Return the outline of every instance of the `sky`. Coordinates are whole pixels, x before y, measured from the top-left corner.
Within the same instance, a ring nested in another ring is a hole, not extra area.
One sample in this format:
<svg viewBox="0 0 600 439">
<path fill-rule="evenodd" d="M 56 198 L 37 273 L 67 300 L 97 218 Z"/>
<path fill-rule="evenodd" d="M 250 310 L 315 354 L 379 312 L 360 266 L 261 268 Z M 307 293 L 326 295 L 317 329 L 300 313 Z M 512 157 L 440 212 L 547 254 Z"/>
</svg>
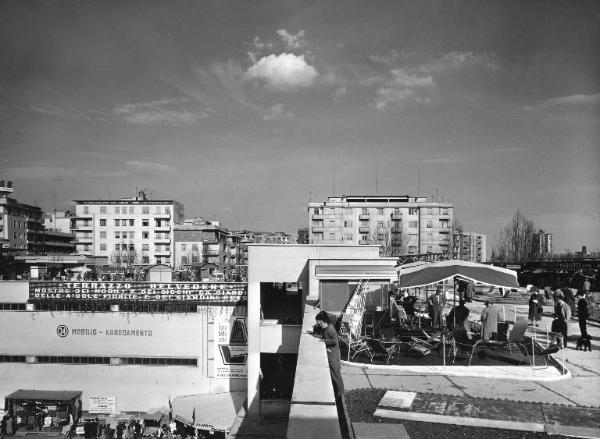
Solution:
<svg viewBox="0 0 600 439">
<path fill-rule="evenodd" d="M 508 0 L 251 1 L 46 1 L 0 0 L 0 175 L 15 182 L 15 199 L 47 209 L 72 209 L 72 200 L 131 197 L 141 188 L 157 199 L 175 199 L 184 203 L 186 216 L 219 220 L 228 228 L 292 232 L 308 225 L 307 202 L 326 200 L 328 196 L 357 194 L 424 195 L 455 204 L 455 215 L 467 231 L 486 233 L 490 249 L 498 233 L 518 209 L 541 228 L 553 234 L 555 250 L 600 250 L 600 1 Z"/>
</svg>

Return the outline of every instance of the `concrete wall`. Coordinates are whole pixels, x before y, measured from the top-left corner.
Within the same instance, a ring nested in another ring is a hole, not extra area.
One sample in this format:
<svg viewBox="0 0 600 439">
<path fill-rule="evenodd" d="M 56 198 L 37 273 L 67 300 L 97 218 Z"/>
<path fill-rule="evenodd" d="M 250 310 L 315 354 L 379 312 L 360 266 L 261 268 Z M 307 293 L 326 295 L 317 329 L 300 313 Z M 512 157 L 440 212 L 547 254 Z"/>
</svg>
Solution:
<svg viewBox="0 0 600 439">
<path fill-rule="evenodd" d="M 29 295 L 29 283 L 26 281 L 8 281 L 2 280 L 0 283 L 0 303 L 26 303 L 28 299 Z"/>
<path fill-rule="evenodd" d="M 248 249 L 248 413 L 252 416 L 260 415 L 259 390 L 260 360 L 261 345 L 260 310 L 260 282 L 302 282 L 303 293 L 312 296 L 319 293 L 311 292 L 309 282 L 308 259 L 344 259 L 348 258 L 369 259 L 377 259 L 379 255 L 379 246 L 317 245 L 299 245 L 249 244 Z"/>
<path fill-rule="evenodd" d="M 296 325 L 263 324 L 260 328 L 260 353 L 297 353 L 300 338 L 301 326 Z"/>
</svg>

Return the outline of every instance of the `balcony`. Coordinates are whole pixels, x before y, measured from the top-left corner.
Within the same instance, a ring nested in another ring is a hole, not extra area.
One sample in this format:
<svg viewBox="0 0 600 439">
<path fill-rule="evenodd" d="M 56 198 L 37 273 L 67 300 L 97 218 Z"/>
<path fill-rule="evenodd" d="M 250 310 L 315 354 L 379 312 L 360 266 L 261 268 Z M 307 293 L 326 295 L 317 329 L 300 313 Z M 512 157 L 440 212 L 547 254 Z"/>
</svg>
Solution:
<svg viewBox="0 0 600 439">
<path fill-rule="evenodd" d="M 171 229 L 169 225 L 167 224 L 163 224 L 159 225 L 155 224 L 154 229 L 158 231 L 170 231 Z"/>
<path fill-rule="evenodd" d="M 155 235 L 154 240 L 156 242 L 170 242 L 171 240 L 169 236 L 163 237 L 164 236 L 156 237 Z"/>
<path fill-rule="evenodd" d="M 316 227 L 312 227 L 312 232 L 315 233 L 323 233 L 324 229 L 324 227 L 320 226 Z"/>
<path fill-rule="evenodd" d="M 218 256 L 220 255 L 220 251 L 216 250 L 206 250 L 204 251 L 203 252 L 203 256 Z"/>
<path fill-rule="evenodd" d="M 71 229 L 72 230 L 92 230 L 93 227 L 91 223 L 87 224 L 79 223 L 74 223 L 74 224 Z"/>
<path fill-rule="evenodd" d="M 400 213 L 392 213 L 391 218 L 394 220 L 401 220 L 402 218 L 402 214 Z"/>
<path fill-rule="evenodd" d="M 372 244 L 368 241 L 364 240 L 360 240 L 359 243 L 359 245 L 367 245 Z"/>
<path fill-rule="evenodd" d="M 86 243 L 90 243 L 94 240 L 93 239 L 90 235 L 90 237 L 76 237 L 75 242 L 77 244 Z"/>
<path fill-rule="evenodd" d="M 403 232 L 403 228 L 401 227 L 392 227 L 391 230 L 391 232 L 397 234 L 401 234 Z"/>
<path fill-rule="evenodd" d="M 359 220 L 368 220 L 370 219 L 370 215 L 368 213 L 366 214 L 363 213 L 359 214 Z"/>
<path fill-rule="evenodd" d="M 311 218 L 315 220 L 321 220 L 323 219 L 323 215 L 321 214 L 313 214 Z"/>
<path fill-rule="evenodd" d="M 158 249 L 154 251 L 155 256 L 169 256 L 170 258 L 170 253 L 171 253 L 170 249 L 162 249 L 158 250 Z"/>
<path fill-rule="evenodd" d="M 368 233 L 370 232 L 370 228 L 368 227 L 359 227 L 359 233 Z"/>
</svg>

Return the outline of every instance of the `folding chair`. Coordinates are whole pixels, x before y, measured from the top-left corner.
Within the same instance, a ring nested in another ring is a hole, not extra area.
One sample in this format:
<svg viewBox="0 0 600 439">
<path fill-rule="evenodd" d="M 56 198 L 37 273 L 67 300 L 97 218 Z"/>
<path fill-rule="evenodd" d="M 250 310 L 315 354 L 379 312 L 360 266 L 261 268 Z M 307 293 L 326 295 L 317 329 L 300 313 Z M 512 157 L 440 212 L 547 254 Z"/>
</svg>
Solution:
<svg viewBox="0 0 600 439">
<path fill-rule="evenodd" d="M 364 337 L 357 338 L 351 337 L 350 331 L 346 322 L 342 322 L 340 326 L 339 340 L 340 346 L 344 346 L 347 350 L 348 354 L 345 358 L 353 359 L 360 354 L 364 353 L 371 357 L 370 351 L 369 347 L 365 341 Z"/>
<path fill-rule="evenodd" d="M 494 341 L 480 342 L 474 347 L 474 351 L 481 349 L 485 352 L 500 351 L 507 351 L 511 354 L 518 351 L 526 357 L 529 355 L 526 347 L 524 344 L 525 333 L 528 326 L 528 321 L 525 319 L 518 319 L 515 323 L 506 341 Z"/>
<path fill-rule="evenodd" d="M 453 360 L 453 365 L 455 362 L 457 357 L 460 358 L 468 358 L 469 360 L 468 365 L 471 365 L 473 355 L 478 345 L 481 341 L 481 339 L 469 339 L 465 331 L 458 330 L 453 332 L 450 343 L 452 348 L 451 353 Z"/>
<path fill-rule="evenodd" d="M 386 347 L 383 342 L 377 339 L 365 339 L 365 342 L 369 349 L 368 353 L 372 364 L 373 359 L 379 357 L 386 361 L 388 365 L 393 356 L 399 353 L 398 347 L 397 343 L 389 347 Z"/>
</svg>

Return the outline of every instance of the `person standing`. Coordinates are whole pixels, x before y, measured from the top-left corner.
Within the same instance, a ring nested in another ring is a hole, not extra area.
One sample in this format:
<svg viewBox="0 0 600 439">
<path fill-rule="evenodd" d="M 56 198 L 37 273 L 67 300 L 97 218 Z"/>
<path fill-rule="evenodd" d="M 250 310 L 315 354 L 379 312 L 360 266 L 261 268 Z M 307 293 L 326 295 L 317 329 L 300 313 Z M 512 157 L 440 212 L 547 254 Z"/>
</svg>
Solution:
<svg viewBox="0 0 600 439">
<path fill-rule="evenodd" d="M 447 326 L 455 330 L 464 330 L 467 334 L 469 331 L 468 318 L 470 311 L 465 305 L 465 301 L 461 299 L 458 306 L 452 308 L 450 312 L 446 318 Z"/>
<path fill-rule="evenodd" d="M 577 312 L 578 320 L 580 331 L 582 337 L 586 338 L 588 337 L 587 328 L 587 319 L 589 316 L 587 297 L 587 293 L 584 289 L 579 296 L 579 300 L 577 304 Z"/>
<path fill-rule="evenodd" d="M 443 312 L 446 300 L 445 296 L 441 294 L 442 287 L 437 287 L 435 294 L 430 296 L 428 299 L 428 303 L 432 314 L 432 327 L 442 327 L 442 321 L 441 319 Z"/>
<path fill-rule="evenodd" d="M 325 311 L 320 311 L 315 318 L 316 322 L 322 329 L 322 339 L 326 346 L 327 355 L 330 372 L 335 392 L 336 398 L 341 397 L 344 391 L 344 386 L 341 371 L 341 355 L 339 345 L 339 335 L 331 323 L 329 317 Z"/>
<path fill-rule="evenodd" d="M 532 288 L 532 293 L 529 300 L 528 319 L 532 325 L 538 326 L 538 323 L 541 319 L 543 311 L 543 298 L 540 294 L 536 287 Z"/>
<path fill-rule="evenodd" d="M 482 339 L 485 341 L 496 338 L 499 316 L 499 308 L 495 307 L 490 301 L 485 301 L 485 307 L 482 311 L 481 315 L 482 329 Z"/>
<path fill-rule="evenodd" d="M 587 276 L 585 279 L 582 286 L 582 293 L 584 293 L 589 296 L 591 285 Z"/>
<path fill-rule="evenodd" d="M 408 291 L 404 289 L 402 301 L 401 303 L 408 317 L 414 317 L 415 313 L 415 305 L 417 300 L 418 299 L 414 296 L 409 295 Z"/>
<path fill-rule="evenodd" d="M 555 317 L 558 321 L 557 326 L 558 331 L 562 336 L 562 344 L 565 349 L 567 346 L 567 341 L 569 329 L 569 324 L 571 317 L 571 308 L 565 300 L 564 294 L 560 289 L 555 292 L 555 297 L 556 301 L 555 310 Z"/>
</svg>

